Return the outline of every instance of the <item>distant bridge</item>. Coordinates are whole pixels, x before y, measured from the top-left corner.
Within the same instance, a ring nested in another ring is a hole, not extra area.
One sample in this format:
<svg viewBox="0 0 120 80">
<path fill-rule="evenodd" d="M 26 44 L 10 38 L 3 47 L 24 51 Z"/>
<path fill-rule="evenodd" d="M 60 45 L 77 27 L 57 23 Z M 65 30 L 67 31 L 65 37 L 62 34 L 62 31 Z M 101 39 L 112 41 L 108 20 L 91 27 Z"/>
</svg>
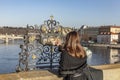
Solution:
<svg viewBox="0 0 120 80">
<path fill-rule="evenodd" d="M 15 36 L 14 34 L 10 35 L 8 35 L 7 33 L 4 35 L 0 35 L 0 40 L 2 40 L 6 43 L 10 42 L 9 41 L 9 40 L 22 39 L 23 39 L 23 36 L 19 35 Z"/>
</svg>

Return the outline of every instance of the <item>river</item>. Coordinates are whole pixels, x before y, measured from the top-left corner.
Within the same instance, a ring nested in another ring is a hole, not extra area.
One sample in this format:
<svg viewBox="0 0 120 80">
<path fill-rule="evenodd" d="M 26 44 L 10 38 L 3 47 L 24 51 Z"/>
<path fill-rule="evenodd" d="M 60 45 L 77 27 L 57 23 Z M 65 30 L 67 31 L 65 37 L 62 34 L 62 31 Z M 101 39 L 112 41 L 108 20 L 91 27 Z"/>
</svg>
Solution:
<svg viewBox="0 0 120 80">
<path fill-rule="evenodd" d="M 18 58 L 19 56 L 18 55 L 21 50 L 19 47 L 19 46 L 22 42 L 19 43 L 18 40 L 16 43 L 15 41 L 13 45 L 13 43 L 5 44 L 0 44 L 0 73 L 8 73 L 15 72 L 16 65 L 18 64 Z"/>
<path fill-rule="evenodd" d="M 5 73 L 11 73 L 15 72 L 16 65 L 18 65 L 18 55 L 21 50 L 19 46 L 19 45 L 23 43 L 24 42 L 19 42 L 15 41 L 17 42 L 6 44 L 0 44 L 0 74 Z M 110 64 L 119 63 L 120 61 L 120 50 L 118 49 L 113 49 L 101 47 L 88 47 L 87 49 L 89 50 L 86 52 L 90 53 L 88 56 L 88 64 L 91 65 L 97 65 Z"/>
</svg>

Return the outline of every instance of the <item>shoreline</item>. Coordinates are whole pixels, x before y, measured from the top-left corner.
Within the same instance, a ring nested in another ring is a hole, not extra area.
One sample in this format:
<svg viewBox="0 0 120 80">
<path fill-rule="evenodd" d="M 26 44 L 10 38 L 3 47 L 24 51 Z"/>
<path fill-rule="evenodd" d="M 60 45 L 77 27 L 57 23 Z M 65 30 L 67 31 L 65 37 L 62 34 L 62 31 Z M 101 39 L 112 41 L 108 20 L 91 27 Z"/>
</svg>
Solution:
<svg viewBox="0 0 120 80">
<path fill-rule="evenodd" d="M 86 47 L 92 46 L 95 47 L 100 47 L 113 48 L 120 48 L 120 44 L 97 44 L 99 43 L 92 44 L 94 43 L 90 44 L 89 43 L 87 44 L 81 44 Z"/>
</svg>

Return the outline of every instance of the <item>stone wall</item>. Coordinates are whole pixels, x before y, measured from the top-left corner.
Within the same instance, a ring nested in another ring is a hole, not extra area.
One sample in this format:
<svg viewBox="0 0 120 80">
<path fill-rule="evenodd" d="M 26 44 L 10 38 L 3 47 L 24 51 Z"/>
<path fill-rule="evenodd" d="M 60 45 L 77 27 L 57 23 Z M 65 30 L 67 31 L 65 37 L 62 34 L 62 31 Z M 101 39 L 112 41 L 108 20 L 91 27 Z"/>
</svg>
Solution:
<svg viewBox="0 0 120 80">
<path fill-rule="evenodd" d="M 42 70 L 38 71 L 34 71 L 22 72 L 17 73 L 5 74 L 0 74 L 0 80 L 62 80 L 62 78 L 60 78 L 55 74 L 57 73 L 49 71 L 47 70 Z M 95 66 L 91 66 L 98 69 L 102 69 L 103 71 L 104 80 L 120 80 L 120 64 L 110 64 L 112 65 L 107 65 Z"/>
</svg>

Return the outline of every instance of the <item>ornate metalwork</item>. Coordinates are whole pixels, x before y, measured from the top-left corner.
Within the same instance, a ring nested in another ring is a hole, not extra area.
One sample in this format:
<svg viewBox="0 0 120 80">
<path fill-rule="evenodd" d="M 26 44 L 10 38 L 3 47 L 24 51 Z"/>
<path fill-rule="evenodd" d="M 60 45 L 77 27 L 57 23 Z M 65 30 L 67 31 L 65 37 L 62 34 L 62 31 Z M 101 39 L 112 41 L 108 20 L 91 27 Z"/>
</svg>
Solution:
<svg viewBox="0 0 120 80">
<path fill-rule="evenodd" d="M 27 25 L 26 33 L 24 37 L 24 44 L 20 46 L 21 50 L 21 52 L 19 54 L 19 63 L 17 67 L 16 71 L 23 71 L 39 69 L 47 69 L 51 68 L 49 69 L 57 68 L 58 64 L 59 65 L 60 53 L 58 49 L 58 46 L 56 44 L 60 43 L 58 42 L 62 43 L 64 38 L 64 33 L 67 33 L 73 29 L 68 28 L 66 31 L 61 25 L 58 24 L 60 23 L 53 19 L 53 17 L 52 15 L 51 18 L 49 20 L 45 21 L 43 25 L 39 26 L 35 27 L 37 26 L 31 26 Z"/>
</svg>

